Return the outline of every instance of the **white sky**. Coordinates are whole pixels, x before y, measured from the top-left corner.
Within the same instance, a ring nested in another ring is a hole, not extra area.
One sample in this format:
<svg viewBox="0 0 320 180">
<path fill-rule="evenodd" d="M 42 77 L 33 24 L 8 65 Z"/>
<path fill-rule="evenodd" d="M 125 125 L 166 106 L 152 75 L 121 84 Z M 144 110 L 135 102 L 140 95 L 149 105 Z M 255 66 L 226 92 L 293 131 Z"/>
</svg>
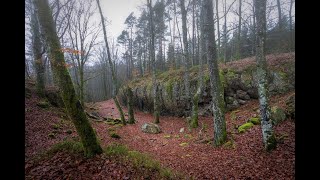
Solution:
<svg viewBox="0 0 320 180">
<path fill-rule="evenodd" d="M 125 23 L 124 25 L 125 20 L 130 14 L 132 11 L 136 17 L 137 17 L 141 16 L 138 10 L 138 6 L 140 6 L 146 3 L 146 0 L 100 0 L 102 11 L 104 16 L 111 23 L 107 25 L 107 30 L 108 36 L 112 37 L 117 38 L 125 28 Z M 100 20 L 100 16 L 98 20 L 99 22 Z"/>
</svg>

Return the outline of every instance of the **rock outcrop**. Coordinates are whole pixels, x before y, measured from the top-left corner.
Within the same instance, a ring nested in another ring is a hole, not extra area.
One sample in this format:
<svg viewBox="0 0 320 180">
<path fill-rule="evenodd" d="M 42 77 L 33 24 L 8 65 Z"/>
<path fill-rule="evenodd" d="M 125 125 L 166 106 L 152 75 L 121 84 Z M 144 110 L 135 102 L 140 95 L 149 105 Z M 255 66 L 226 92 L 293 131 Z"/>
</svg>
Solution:
<svg viewBox="0 0 320 180">
<path fill-rule="evenodd" d="M 251 99 L 258 99 L 257 80 L 255 73 L 256 73 L 256 66 L 254 57 L 228 63 L 225 65 L 219 65 L 221 82 L 224 88 L 224 97 L 226 104 L 226 111 L 233 110 L 246 103 Z M 185 96 L 185 91 L 183 79 L 183 72 L 182 68 L 177 70 L 169 70 L 157 76 L 158 80 L 158 87 L 160 110 L 161 115 L 190 116 L 191 107 L 186 104 L 191 102 Z M 286 53 L 284 54 L 267 56 L 267 59 L 270 72 L 268 76 L 269 84 L 269 90 L 271 95 L 288 92 L 295 89 L 295 53 Z M 153 111 L 153 102 L 151 76 L 149 75 L 135 80 L 130 83 L 133 93 L 133 103 L 139 110 L 151 112 Z M 209 77 L 207 68 L 204 69 L 204 86 L 203 91 L 199 98 L 199 114 L 204 115 L 208 115 L 212 113 L 211 99 Z M 197 66 L 190 69 L 190 87 L 191 95 L 195 93 L 197 88 L 199 67 Z M 120 88 L 118 96 L 123 105 L 127 104 L 126 99 L 125 91 Z"/>
</svg>

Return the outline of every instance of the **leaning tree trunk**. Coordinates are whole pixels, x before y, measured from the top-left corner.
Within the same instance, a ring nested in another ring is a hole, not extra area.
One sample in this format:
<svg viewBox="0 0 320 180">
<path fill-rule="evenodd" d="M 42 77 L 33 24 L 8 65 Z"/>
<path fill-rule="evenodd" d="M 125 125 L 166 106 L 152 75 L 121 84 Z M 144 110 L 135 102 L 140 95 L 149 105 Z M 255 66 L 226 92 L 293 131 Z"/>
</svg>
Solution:
<svg viewBox="0 0 320 180">
<path fill-rule="evenodd" d="M 79 68 L 79 75 L 80 79 L 79 88 L 79 97 L 81 104 L 85 105 L 84 104 L 84 66 L 81 62 L 81 64 Z"/>
<path fill-rule="evenodd" d="M 267 76 L 268 72 L 266 59 L 265 56 L 266 29 L 266 0 L 256 0 L 254 1 L 256 15 L 255 13 L 257 28 L 257 34 L 256 51 L 257 71 L 258 87 L 260 107 L 261 117 L 261 123 L 263 139 L 264 147 L 267 151 L 273 150 L 276 146 L 275 136 L 274 135 L 272 126 L 271 115 L 268 99 L 268 89 Z"/>
<path fill-rule="evenodd" d="M 103 30 L 104 35 L 104 39 L 107 51 L 109 65 L 111 70 L 112 76 L 112 81 L 113 85 L 112 96 L 118 110 L 119 111 L 121 120 L 123 125 L 127 124 L 126 123 L 124 116 L 124 114 L 119 102 L 116 96 L 117 86 L 117 80 L 115 72 L 115 69 L 112 62 L 111 57 L 110 51 L 107 38 L 106 30 L 105 26 L 104 19 L 101 8 L 99 0 L 96 0 L 97 2 L 98 7 L 101 19 Z"/>
<path fill-rule="evenodd" d="M 188 47 L 187 32 L 187 27 L 186 18 L 187 12 L 185 8 L 184 0 L 180 0 L 180 4 L 182 20 L 182 30 L 183 40 L 184 50 L 183 48 L 184 54 L 184 75 L 185 91 L 187 102 L 187 108 L 189 108 L 190 92 L 189 71 L 188 73 L 190 64 L 189 55 L 188 51 L 189 51 Z"/>
<path fill-rule="evenodd" d="M 211 90 L 213 106 L 214 124 L 214 146 L 218 146 L 224 143 L 226 139 L 226 125 L 224 111 L 224 107 L 223 90 L 220 79 L 218 66 L 217 59 L 217 55 L 215 41 L 214 26 L 213 15 L 212 0 L 203 0 L 202 7 L 204 11 L 204 18 L 203 31 L 205 35 L 207 52 L 207 57 L 209 64 L 209 70 Z"/>
<path fill-rule="evenodd" d="M 148 5 L 150 13 L 149 15 L 150 20 L 149 27 L 150 25 L 151 37 L 151 43 L 150 47 L 151 55 L 152 73 L 153 94 L 154 108 L 154 122 L 156 123 L 160 123 L 159 120 L 160 113 L 159 112 L 158 95 L 158 86 L 156 80 L 156 76 L 155 57 L 155 49 L 154 42 L 155 36 L 154 31 L 153 16 L 152 1 L 153 0 L 147 0 Z"/>
<path fill-rule="evenodd" d="M 35 69 L 36 73 L 36 86 L 37 92 L 40 97 L 44 97 L 45 95 L 44 90 L 45 92 L 45 80 L 44 76 L 45 70 L 42 58 L 42 53 L 41 51 L 42 45 L 40 37 L 40 33 L 39 24 L 36 14 L 36 12 L 33 12 L 31 18 L 31 26 L 33 37 L 32 45 L 33 49 L 33 53 Z"/>
<path fill-rule="evenodd" d="M 66 64 L 63 53 L 61 51 L 61 46 L 57 35 L 50 8 L 47 0 L 35 0 L 34 3 L 37 10 L 38 19 L 47 43 L 49 47 L 49 54 L 51 63 L 54 73 L 57 77 L 58 85 L 61 90 L 61 95 L 67 111 L 71 118 L 81 139 L 84 148 L 84 152 L 86 156 L 91 156 L 102 153 L 102 149 L 97 141 L 96 135 L 87 118 L 82 105 L 76 95 L 72 82 L 70 75 L 66 67 Z"/>
</svg>

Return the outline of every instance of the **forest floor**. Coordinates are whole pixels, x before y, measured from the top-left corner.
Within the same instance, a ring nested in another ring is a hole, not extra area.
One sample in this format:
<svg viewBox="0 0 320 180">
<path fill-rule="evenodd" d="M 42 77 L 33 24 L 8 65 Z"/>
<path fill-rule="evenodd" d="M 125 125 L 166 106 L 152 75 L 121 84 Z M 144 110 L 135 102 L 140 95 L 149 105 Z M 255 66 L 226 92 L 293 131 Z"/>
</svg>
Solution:
<svg viewBox="0 0 320 180">
<path fill-rule="evenodd" d="M 259 100 L 252 100 L 234 111 L 226 113 L 227 131 L 228 138 L 231 143 L 220 147 L 215 147 L 211 144 L 198 143 L 199 130 L 203 128 L 204 136 L 209 138 L 213 136 L 213 117 L 199 117 L 200 128 L 189 130 L 185 118 L 166 116 L 161 116 L 159 125 L 163 133 L 157 134 L 146 134 L 141 131 L 141 126 L 145 123 L 153 121 L 153 115 L 135 110 L 135 118 L 137 122 L 134 124 L 116 128 L 116 132 L 121 138 L 115 139 L 108 136 L 107 129 L 113 126 L 98 122 L 93 124 L 104 145 L 113 142 L 124 144 L 133 149 L 150 154 L 154 158 L 158 160 L 165 166 L 183 173 L 196 179 L 294 179 L 295 175 L 295 124 L 290 118 L 274 127 L 276 136 L 284 138 L 282 142 L 278 144 L 277 148 L 271 152 L 265 152 L 263 149 L 261 126 L 255 125 L 244 133 L 238 133 L 235 127 L 243 124 L 251 117 L 259 114 L 255 111 L 259 108 Z M 120 117 L 117 111 L 113 100 L 96 103 L 96 106 L 102 116 L 107 116 Z M 271 98 L 271 106 L 276 106 L 285 108 L 285 101 L 287 97 L 294 93 L 293 91 L 283 95 L 276 95 Z M 184 132 L 180 133 L 180 128 L 184 128 Z M 126 107 L 123 111 L 127 112 Z"/>
<path fill-rule="evenodd" d="M 144 112 L 135 111 L 136 124 L 121 126 L 108 124 L 104 122 L 98 122 L 91 120 L 93 126 L 97 133 L 103 147 L 115 143 L 126 145 L 130 149 L 145 153 L 154 159 L 160 162 L 162 166 L 167 167 L 182 174 L 186 177 L 192 177 L 196 179 L 294 179 L 295 175 L 295 123 L 289 119 L 274 127 L 276 135 L 285 137 L 275 150 L 269 153 L 263 150 L 260 124 L 255 126 L 240 135 L 234 127 L 243 124 L 249 118 L 257 115 L 258 100 L 252 100 L 237 110 L 226 114 L 228 140 L 232 143 L 218 147 L 214 147 L 209 143 L 202 144 L 197 141 L 200 129 L 208 139 L 213 136 L 213 117 L 199 117 L 200 127 L 189 131 L 185 118 L 161 116 L 159 125 L 163 133 L 158 134 L 146 134 L 141 131 L 141 124 L 154 121 L 152 115 Z M 25 147 L 25 169 L 26 179 L 145 179 L 158 179 L 158 175 L 154 172 L 136 168 L 131 164 L 109 157 L 104 154 L 87 159 L 77 153 L 72 153 L 65 151 L 55 151 L 53 155 L 42 158 L 37 158 L 57 143 L 66 140 L 79 139 L 73 125 L 59 108 L 52 107 L 42 108 L 35 105 L 42 100 L 33 93 L 25 100 L 26 110 L 25 122 L 26 126 Z M 112 100 L 96 103 L 92 109 L 96 109 L 101 116 L 119 117 L 115 105 Z M 271 97 L 271 105 L 276 105 L 280 107 L 285 107 L 285 99 L 294 92 Z M 110 137 L 109 132 L 111 128 L 122 138 L 116 139 Z M 180 132 L 180 128 L 184 128 L 184 132 Z M 127 112 L 125 106 L 123 111 Z"/>
</svg>

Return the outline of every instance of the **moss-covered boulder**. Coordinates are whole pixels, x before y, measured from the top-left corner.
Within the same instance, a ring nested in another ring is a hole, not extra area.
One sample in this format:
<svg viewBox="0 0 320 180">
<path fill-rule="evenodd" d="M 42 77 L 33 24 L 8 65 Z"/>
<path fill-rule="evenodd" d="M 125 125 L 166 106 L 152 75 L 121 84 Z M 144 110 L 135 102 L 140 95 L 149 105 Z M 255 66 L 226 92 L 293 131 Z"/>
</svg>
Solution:
<svg viewBox="0 0 320 180">
<path fill-rule="evenodd" d="M 55 106 L 56 107 L 64 108 L 65 107 L 63 101 L 62 96 L 61 98 L 60 91 L 57 89 L 59 88 L 53 87 L 49 87 L 45 89 L 45 96 L 51 105 Z"/>
<path fill-rule="evenodd" d="M 245 132 L 245 131 L 253 126 L 254 126 L 254 124 L 250 122 L 248 122 L 238 127 L 238 132 L 241 133 Z"/>
<path fill-rule="evenodd" d="M 275 106 L 271 108 L 271 118 L 273 122 L 274 125 L 278 124 L 285 120 L 286 119 L 286 115 L 285 111 L 282 108 Z"/>
<path fill-rule="evenodd" d="M 161 131 L 160 127 L 156 124 L 152 123 L 144 123 L 141 128 L 142 132 L 154 134 L 157 134 L 161 132 Z"/>
<path fill-rule="evenodd" d="M 287 107 L 286 106 L 286 111 L 287 117 L 292 118 L 290 119 L 295 119 L 295 94 L 290 95 L 288 98 L 287 98 L 285 102 Z"/>
<path fill-rule="evenodd" d="M 106 124 L 111 125 L 115 125 L 123 123 L 122 122 L 120 118 L 113 118 L 103 117 L 103 119 L 104 119 Z"/>
<path fill-rule="evenodd" d="M 49 102 L 48 102 L 44 100 L 40 101 L 36 104 L 36 105 L 42 108 L 48 108 L 50 106 Z"/>
<path fill-rule="evenodd" d="M 260 118 L 256 117 L 254 117 L 250 118 L 247 122 L 250 122 L 254 124 L 255 125 L 257 125 L 261 123 L 261 122 Z"/>
</svg>

